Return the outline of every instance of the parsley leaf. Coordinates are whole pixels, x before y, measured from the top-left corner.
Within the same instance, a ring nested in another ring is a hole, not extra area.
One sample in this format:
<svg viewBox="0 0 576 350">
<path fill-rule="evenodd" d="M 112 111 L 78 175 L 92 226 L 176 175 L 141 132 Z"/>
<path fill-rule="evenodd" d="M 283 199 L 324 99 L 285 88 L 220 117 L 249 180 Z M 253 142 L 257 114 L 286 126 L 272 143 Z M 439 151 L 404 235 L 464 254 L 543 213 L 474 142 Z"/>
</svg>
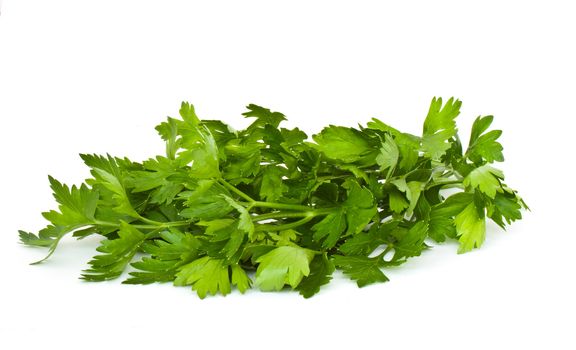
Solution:
<svg viewBox="0 0 576 350">
<path fill-rule="evenodd" d="M 228 268 L 224 263 L 223 260 L 215 259 L 205 256 L 183 266 L 177 274 L 174 283 L 177 286 L 191 285 L 201 299 L 205 298 L 209 294 L 214 295 L 219 292 L 223 295 L 229 294 L 231 290 L 230 278 Z"/>
<path fill-rule="evenodd" d="M 464 253 L 469 251 L 476 247 L 477 248 L 481 246 L 485 239 L 485 233 L 486 229 L 485 224 L 485 219 L 478 214 L 478 209 L 474 203 L 470 203 L 463 211 L 456 216 L 454 221 L 456 228 L 457 234 L 459 238 L 460 246 L 457 253 Z"/>
<path fill-rule="evenodd" d="M 486 116 L 484 117 L 478 117 L 473 124 L 471 133 L 470 142 L 466 154 L 467 157 L 476 164 L 480 164 L 485 161 L 489 163 L 496 161 L 502 162 L 504 158 L 502 151 L 503 149 L 502 145 L 496 141 L 502 134 L 502 130 L 494 130 L 484 133 L 491 124 L 493 120 L 493 116 Z"/>
<path fill-rule="evenodd" d="M 258 258 L 255 262 L 259 263 L 256 275 L 256 283 L 260 289 L 265 291 L 280 290 L 287 284 L 294 288 L 298 286 L 302 278 L 310 274 L 310 263 L 314 256 L 314 252 L 304 248 L 293 246 L 281 246 L 272 250 L 266 254 Z"/>
<path fill-rule="evenodd" d="M 369 284 L 380 282 L 387 282 L 389 280 L 380 269 L 381 261 L 377 258 L 373 258 L 358 256 L 344 256 L 336 255 L 334 258 L 334 263 L 337 267 L 341 268 L 344 273 L 352 279 L 356 281 L 359 287 L 363 287 Z"/>
</svg>

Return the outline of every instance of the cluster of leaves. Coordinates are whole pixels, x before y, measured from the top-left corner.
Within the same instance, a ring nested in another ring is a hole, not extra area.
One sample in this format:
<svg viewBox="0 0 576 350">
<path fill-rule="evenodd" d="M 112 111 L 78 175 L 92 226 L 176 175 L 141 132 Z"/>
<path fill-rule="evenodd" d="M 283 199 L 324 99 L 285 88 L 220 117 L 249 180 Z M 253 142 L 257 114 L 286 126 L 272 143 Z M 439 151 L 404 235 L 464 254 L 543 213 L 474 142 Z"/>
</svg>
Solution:
<svg viewBox="0 0 576 350">
<path fill-rule="evenodd" d="M 338 269 L 362 286 L 388 280 L 383 270 L 403 263 L 427 249 L 432 241 L 441 242 L 450 239 L 459 241 L 459 254 L 483 245 L 488 217 L 502 227 L 521 218 L 521 209 L 528 208 L 516 192 L 505 185 L 503 173 L 490 164 L 503 159 L 499 130 L 488 131 L 493 116 L 478 117 L 474 122 L 468 147 L 464 150 L 457 134 L 455 121 L 462 102 L 450 98 L 444 105 L 439 97 L 431 103 L 421 136 L 404 133 L 374 118 L 364 127 L 354 128 L 330 125 L 312 137 L 313 143 L 302 130 L 279 127 L 285 115 L 251 104 L 244 116 L 256 119 L 245 129 L 237 132 L 219 120 L 199 120 L 192 105 L 183 102 L 178 119 L 170 118 L 155 128 L 166 143 L 166 154 L 139 163 L 110 156 L 80 155 L 93 174 L 83 185 L 68 187 L 50 176 L 50 184 L 60 208 L 42 214 L 51 223 L 37 234 L 20 231 L 21 241 L 27 245 L 47 247 L 51 256 L 62 237 L 68 233 L 80 239 L 93 234 L 104 236 L 95 255 L 81 277 L 89 282 L 119 278 L 130 264 L 133 268 L 124 283 L 135 284 L 170 282 L 180 286 L 190 286 L 201 296 L 230 293 L 233 285 L 242 293 L 254 285 L 264 291 L 279 291 L 288 286 L 308 298 L 330 281 L 333 270 Z"/>
</svg>

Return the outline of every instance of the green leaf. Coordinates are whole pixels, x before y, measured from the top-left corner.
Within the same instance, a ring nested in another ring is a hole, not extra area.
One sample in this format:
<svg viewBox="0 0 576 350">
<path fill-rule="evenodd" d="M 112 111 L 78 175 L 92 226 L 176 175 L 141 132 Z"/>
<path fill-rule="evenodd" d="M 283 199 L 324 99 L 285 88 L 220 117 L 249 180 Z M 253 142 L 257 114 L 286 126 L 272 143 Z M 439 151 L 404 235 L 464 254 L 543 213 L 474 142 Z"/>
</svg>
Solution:
<svg viewBox="0 0 576 350">
<path fill-rule="evenodd" d="M 421 193 L 424 188 L 424 183 L 417 181 L 406 182 L 406 178 L 402 177 L 389 181 L 399 190 L 391 189 L 389 202 L 391 209 L 395 212 L 400 213 L 406 209 L 406 215 L 411 216 L 418 202 Z M 405 192 L 405 198 L 400 192 Z"/>
<path fill-rule="evenodd" d="M 187 102 L 182 102 L 181 107 L 179 111 L 179 113 L 184 121 L 188 124 L 193 125 L 197 125 L 201 122 L 200 121 L 195 112 L 195 109 L 193 105 Z"/>
<path fill-rule="evenodd" d="M 431 135 L 435 134 L 439 131 L 446 130 L 451 130 L 455 132 L 456 127 L 455 118 L 460 114 L 461 101 L 450 98 L 443 106 L 442 102 L 442 98 L 433 98 L 426 118 L 424 124 L 423 135 Z"/>
<path fill-rule="evenodd" d="M 194 107 L 183 101 L 180 113 L 184 121 L 178 125 L 178 131 L 181 137 L 181 146 L 182 150 L 178 153 L 178 159 L 184 163 L 190 165 L 190 175 L 195 178 L 201 179 L 216 178 L 220 176 L 218 147 L 215 140 L 210 131 L 205 125 L 201 124 L 194 111 Z"/>
<path fill-rule="evenodd" d="M 385 134 L 385 139 L 380 148 L 380 153 L 376 156 L 376 161 L 379 166 L 381 171 L 388 169 L 387 173 L 386 178 L 389 179 L 394 171 L 399 159 L 399 150 L 396 144 L 392 138 L 389 134 Z"/>
<path fill-rule="evenodd" d="M 74 186 L 70 187 L 57 181 L 54 177 L 49 176 L 49 181 L 54 197 L 59 204 L 59 211 L 51 211 L 42 213 L 43 217 L 53 224 L 39 231 L 38 235 L 23 231 L 19 231 L 21 242 L 27 245 L 50 247 L 46 257 L 34 263 L 35 264 L 43 262 L 53 254 L 59 242 L 64 235 L 81 227 L 93 224 L 95 221 L 94 217 L 99 196 L 99 192 L 88 188 L 84 183 L 79 187 Z"/>
<path fill-rule="evenodd" d="M 170 159 L 175 159 L 178 150 L 180 146 L 181 139 L 178 138 L 178 121 L 175 119 L 169 117 L 166 122 L 163 122 L 155 128 L 163 140 L 166 141 L 166 156 Z"/>
<path fill-rule="evenodd" d="M 244 179 L 258 174 L 260 170 L 260 164 L 262 160 L 261 150 L 264 146 L 263 144 L 253 141 L 234 139 L 226 143 L 225 148 L 227 161 L 223 168 L 223 177 L 227 179 Z"/>
<path fill-rule="evenodd" d="M 73 186 L 70 188 L 50 176 L 49 179 L 54 196 L 59 205 L 60 212 L 51 211 L 43 216 L 55 225 L 66 226 L 70 226 L 85 225 L 93 222 L 97 203 L 99 196 L 99 192 L 89 189 L 84 183 L 79 187 Z"/>
<path fill-rule="evenodd" d="M 504 219 L 509 225 L 513 222 L 522 218 L 521 210 L 523 207 L 521 200 L 515 194 L 509 193 L 497 193 L 491 206 L 488 207 L 488 216 L 501 227 L 504 228 L 505 226 Z"/>
<path fill-rule="evenodd" d="M 251 217 L 247 209 L 243 206 L 239 204 L 231 198 L 227 196 L 224 196 L 225 200 L 230 204 L 230 206 L 237 210 L 240 214 L 238 224 L 238 229 L 244 232 L 248 235 L 249 240 L 253 240 L 254 229 L 254 225 Z"/>
<path fill-rule="evenodd" d="M 179 161 L 158 156 L 154 159 L 150 159 L 143 162 L 144 171 L 133 171 L 131 174 L 131 183 L 134 187 L 132 192 L 136 193 L 154 190 L 150 195 L 152 203 L 160 204 L 165 203 L 170 204 L 174 198 L 185 188 L 181 181 L 187 178 Z"/>
<path fill-rule="evenodd" d="M 451 144 L 449 140 L 454 134 L 454 130 L 443 130 L 431 135 L 424 135 L 422 139 L 422 149 L 427 156 L 432 159 L 439 159 L 445 154 L 447 150 L 451 148 Z"/>
<path fill-rule="evenodd" d="M 427 236 L 428 230 L 428 223 L 424 221 L 419 221 L 408 230 L 406 234 L 396 243 L 394 245 L 394 260 L 398 260 L 404 258 L 419 256 L 426 247 L 424 241 Z"/>
<path fill-rule="evenodd" d="M 400 157 L 399 167 L 403 170 L 408 171 L 412 170 L 418 159 L 420 146 L 421 142 L 421 138 L 411 134 L 403 133 L 373 117 L 372 121 L 367 124 L 368 128 L 385 132 L 393 136 L 395 144 L 397 145 L 399 151 Z"/>
<path fill-rule="evenodd" d="M 405 209 L 409 207 L 409 203 L 406 199 L 404 195 L 397 189 L 392 189 L 389 193 L 389 205 L 391 210 L 396 213 L 402 213 Z"/>
<path fill-rule="evenodd" d="M 228 295 L 231 291 L 231 286 L 228 266 L 224 264 L 223 260 L 219 259 L 215 259 L 205 256 L 183 266 L 176 275 L 176 279 L 174 281 L 174 285 L 181 286 L 191 285 L 193 290 L 195 290 L 200 298 L 203 299 L 209 294 L 215 296 L 218 292 L 223 295 Z"/>
<path fill-rule="evenodd" d="M 102 241 L 97 251 L 104 254 L 97 255 L 89 262 L 90 268 L 84 271 L 81 278 L 88 281 L 100 281 L 113 279 L 119 277 L 131 261 L 134 255 L 138 250 L 141 245 L 146 238 L 146 236 L 136 228 L 125 222 L 121 222 L 120 228 L 118 232 L 118 238 L 114 239 L 107 239 Z"/>
<path fill-rule="evenodd" d="M 298 286 L 303 277 L 308 276 L 310 272 L 309 265 L 314 256 L 314 252 L 307 249 L 295 246 L 280 246 L 261 256 L 255 261 L 259 264 L 256 273 L 256 285 L 263 291 L 281 290 L 286 283 L 294 289 Z"/>
<path fill-rule="evenodd" d="M 465 209 L 469 204 L 473 202 L 473 195 L 470 193 L 458 193 L 449 197 L 443 202 L 433 207 L 430 212 L 429 219 L 428 235 L 439 243 L 445 241 L 446 237 L 455 238 L 457 236 L 453 218 Z"/>
<path fill-rule="evenodd" d="M 304 298 L 309 298 L 319 292 L 321 287 L 329 283 L 332 278 L 332 274 L 335 270 L 333 263 L 329 260 L 325 254 L 321 255 L 316 255 L 310 264 L 310 273 L 308 276 L 303 278 L 296 289 L 297 289 Z"/>
<path fill-rule="evenodd" d="M 147 253 L 151 254 L 152 256 L 162 260 L 170 260 L 187 261 L 193 259 L 198 255 L 201 245 L 198 239 L 190 233 L 181 231 L 175 228 L 169 228 L 171 229 L 161 231 L 159 235 L 161 239 L 157 239 L 152 242 L 146 242 L 142 245 L 142 249 Z"/>
<path fill-rule="evenodd" d="M 398 224 L 398 222 L 390 221 L 381 225 L 373 224 L 367 232 L 362 232 L 347 239 L 345 243 L 340 246 L 339 250 L 346 255 L 360 255 L 367 256 L 374 252 L 375 249 L 384 244 L 388 243 L 385 237 L 391 229 L 395 228 Z"/>
<path fill-rule="evenodd" d="M 313 136 L 313 138 L 316 143 L 315 147 L 327 157 L 331 159 L 340 161 L 346 163 L 351 163 L 360 161 L 364 164 L 374 163 L 378 150 L 370 144 L 369 139 L 358 130 L 351 128 L 336 126 L 329 126 L 320 133 Z"/>
<path fill-rule="evenodd" d="M 489 197 L 494 199 L 497 192 L 502 192 L 502 187 L 500 183 L 500 180 L 505 178 L 503 172 L 499 170 L 488 165 L 484 165 L 473 170 L 467 175 L 463 181 L 463 184 L 474 189 L 478 189 Z"/>
<path fill-rule="evenodd" d="M 377 213 L 377 209 L 373 194 L 368 188 L 360 186 L 356 180 L 349 179 L 344 185 L 347 190 L 347 198 L 344 204 L 346 214 L 347 226 L 347 234 L 355 234 L 361 232 L 368 224 Z"/>
<path fill-rule="evenodd" d="M 130 272 L 131 277 L 123 282 L 126 284 L 149 284 L 155 282 L 168 282 L 174 280 L 179 267 L 192 261 L 198 257 L 201 242 L 190 233 L 182 232 L 174 227 L 159 233 L 160 238 L 152 241 L 144 241 L 140 247 L 145 253 L 150 254 L 150 257 L 143 257 L 141 261 L 138 261 L 131 264 L 137 271 Z"/>
<path fill-rule="evenodd" d="M 262 175 L 262 182 L 260 188 L 260 198 L 273 202 L 277 200 L 282 197 L 283 193 L 287 191 L 287 186 L 283 183 L 282 178 L 284 174 L 280 168 L 276 166 L 268 166 L 263 169 Z"/>
<path fill-rule="evenodd" d="M 460 246 L 458 250 L 458 254 L 467 252 L 475 248 L 479 248 L 483 243 L 485 239 L 485 233 L 486 229 L 485 224 L 485 218 L 481 218 L 478 214 L 478 209 L 474 203 L 470 203 L 462 212 L 457 215 L 454 221 L 456 228 L 457 234 L 459 238 Z"/>
<path fill-rule="evenodd" d="M 170 282 L 174 280 L 179 261 L 168 260 L 168 261 L 158 259 L 149 257 L 143 257 L 142 260 L 130 264 L 139 271 L 130 272 L 131 277 L 122 282 L 124 284 L 149 284 L 159 282 Z"/>
<path fill-rule="evenodd" d="M 422 149 L 426 155 L 432 159 L 440 159 L 451 146 L 450 139 L 456 135 L 456 127 L 455 118 L 459 115 L 460 111 L 461 102 L 451 97 L 443 107 L 441 98 L 434 98 L 431 103 L 428 114 L 425 120 L 424 125 L 422 143 Z"/>
<path fill-rule="evenodd" d="M 56 227 L 52 225 L 48 225 L 48 226 L 40 230 L 37 235 L 27 231 L 19 230 L 19 234 L 20 240 L 23 244 L 31 246 L 44 247 L 50 247 L 55 244 L 55 240 L 59 239 L 65 233 L 64 228 L 60 227 Z M 53 251 L 55 248 L 50 250 Z M 38 263 L 42 261 L 37 262 Z"/>
<path fill-rule="evenodd" d="M 323 248 L 330 248 L 334 247 L 346 229 L 346 216 L 344 210 L 341 209 L 327 215 L 319 222 L 312 227 L 312 230 L 314 230 L 314 238 L 316 241 L 320 241 L 325 238 L 326 238 L 322 243 Z"/>
<path fill-rule="evenodd" d="M 238 265 L 233 265 L 231 266 L 232 276 L 232 285 L 235 285 L 242 294 L 247 290 L 251 288 L 252 283 L 250 279 L 244 270 Z"/>
<path fill-rule="evenodd" d="M 505 159 L 502 152 L 503 148 L 501 144 L 496 141 L 501 135 L 503 131 L 499 130 L 493 130 L 484 134 L 483 134 L 491 124 L 493 120 L 493 116 L 487 116 L 483 117 L 478 117 L 473 124 L 469 145 L 465 155 L 475 163 L 479 164 L 485 161 L 489 163 L 496 161 L 502 162 Z"/>
<path fill-rule="evenodd" d="M 253 130 L 257 128 L 261 128 L 266 125 L 270 125 L 277 128 L 282 121 L 286 120 L 285 116 L 281 113 L 277 112 L 271 112 L 270 110 L 254 104 L 251 104 L 246 107 L 249 111 L 242 114 L 247 118 L 256 118 L 256 121 L 251 124 L 248 128 L 248 130 Z"/>
<path fill-rule="evenodd" d="M 186 200 L 185 203 L 186 208 L 181 211 L 180 215 L 186 218 L 202 220 L 211 220 L 219 218 L 233 210 L 233 208 L 225 196 L 231 195 L 226 189 L 214 180 L 200 180 L 193 189 L 193 191 L 181 192 L 180 197 Z"/>
<path fill-rule="evenodd" d="M 357 282 L 358 287 L 363 287 L 370 284 L 389 281 L 389 280 L 380 269 L 380 260 L 377 258 L 371 258 L 359 256 L 346 256 L 334 255 L 333 260 L 334 264 L 346 275 Z"/>
</svg>

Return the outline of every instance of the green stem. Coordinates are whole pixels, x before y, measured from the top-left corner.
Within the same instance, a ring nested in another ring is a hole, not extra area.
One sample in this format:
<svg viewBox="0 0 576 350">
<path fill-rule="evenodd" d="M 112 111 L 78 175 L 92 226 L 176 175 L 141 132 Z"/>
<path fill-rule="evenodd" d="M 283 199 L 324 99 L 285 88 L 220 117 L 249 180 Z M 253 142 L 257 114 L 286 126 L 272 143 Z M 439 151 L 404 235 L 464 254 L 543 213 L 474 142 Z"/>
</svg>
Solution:
<svg viewBox="0 0 576 350">
<path fill-rule="evenodd" d="M 147 221 L 154 222 L 154 224 L 129 224 L 133 227 L 137 229 L 159 229 L 173 227 L 183 226 L 190 225 L 190 222 L 185 221 L 171 222 L 158 222 L 150 220 Z M 121 224 L 117 223 L 97 220 L 93 224 L 95 225 L 109 227 L 114 227 L 119 228 Z"/>
<path fill-rule="evenodd" d="M 295 212 L 275 212 L 257 215 L 251 219 L 255 222 L 271 219 L 281 218 L 285 218 L 306 217 L 311 216 L 313 217 L 321 215 L 327 215 L 335 210 L 332 208 L 323 208 L 319 209 L 305 211 Z"/>
<path fill-rule="evenodd" d="M 218 180 L 220 184 L 221 184 L 225 187 L 232 192 L 236 193 L 238 195 L 249 202 L 254 202 L 255 200 L 253 199 L 248 195 L 229 183 L 225 180 L 221 178 L 218 179 Z"/>
<path fill-rule="evenodd" d="M 282 209 L 290 210 L 305 211 L 311 211 L 315 210 L 312 207 L 303 205 L 292 204 L 276 203 L 272 202 L 252 201 L 254 202 L 247 203 L 248 207 L 259 207 L 263 208 Z"/>
<path fill-rule="evenodd" d="M 266 225 L 268 224 L 260 225 L 256 226 L 255 229 L 256 232 L 265 231 L 281 231 L 290 229 L 295 228 L 304 224 L 308 222 L 314 218 L 314 215 L 308 215 L 302 219 L 297 221 L 281 225 Z"/>
<path fill-rule="evenodd" d="M 426 189 L 432 188 L 432 187 L 449 185 L 462 185 L 462 180 L 448 180 L 450 181 L 433 182 L 426 186 Z M 457 187 L 459 186 L 455 186 Z"/>
</svg>

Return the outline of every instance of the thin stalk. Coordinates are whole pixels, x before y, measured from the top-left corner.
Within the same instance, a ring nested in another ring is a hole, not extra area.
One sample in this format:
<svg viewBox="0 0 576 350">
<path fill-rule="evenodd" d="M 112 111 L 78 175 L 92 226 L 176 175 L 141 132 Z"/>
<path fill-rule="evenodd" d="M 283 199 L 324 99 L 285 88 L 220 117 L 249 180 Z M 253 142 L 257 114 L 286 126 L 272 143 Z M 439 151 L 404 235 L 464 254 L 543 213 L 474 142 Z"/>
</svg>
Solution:
<svg viewBox="0 0 576 350">
<path fill-rule="evenodd" d="M 139 229 L 159 229 L 173 227 L 185 226 L 190 224 L 190 222 L 183 221 L 173 222 L 158 222 L 152 221 L 156 224 L 129 224 L 133 227 Z M 109 227 L 114 227 L 119 228 L 121 224 L 117 223 L 97 220 L 92 223 L 92 225 L 95 225 Z"/>
<path fill-rule="evenodd" d="M 269 202 L 256 201 L 252 201 L 254 202 L 247 203 L 250 208 L 253 207 L 269 208 L 276 209 L 297 210 L 298 211 L 311 211 L 315 210 L 312 207 L 303 205 L 289 204 Z"/>
<path fill-rule="evenodd" d="M 255 200 L 253 199 L 248 195 L 229 183 L 225 180 L 221 178 L 217 180 L 219 181 L 219 183 L 223 185 L 225 187 L 232 192 L 236 193 L 236 194 L 249 202 L 255 202 Z"/>
<path fill-rule="evenodd" d="M 283 218 L 287 218 L 304 217 L 313 216 L 313 217 L 321 215 L 327 215 L 335 210 L 331 208 L 322 208 L 320 209 L 298 212 L 277 212 L 262 214 L 252 217 L 252 221 L 256 222 L 270 219 Z"/>
<path fill-rule="evenodd" d="M 438 186 L 444 186 L 448 185 L 452 186 L 453 185 L 458 185 L 456 186 L 453 187 L 460 187 L 459 185 L 462 185 L 462 180 L 448 180 L 450 181 L 435 182 L 431 183 L 425 187 L 427 189 Z"/>
<path fill-rule="evenodd" d="M 267 231 L 281 231 L 295 228 L 304 224 L 308 222 L 314 218 L 314 216 L 307 216 L 302 219 L 297 221 L 281 225 L 266 225 L 268 224 L 260 225 L 256 226 L 255 229 L 256 232 Z"/>
</svg>

